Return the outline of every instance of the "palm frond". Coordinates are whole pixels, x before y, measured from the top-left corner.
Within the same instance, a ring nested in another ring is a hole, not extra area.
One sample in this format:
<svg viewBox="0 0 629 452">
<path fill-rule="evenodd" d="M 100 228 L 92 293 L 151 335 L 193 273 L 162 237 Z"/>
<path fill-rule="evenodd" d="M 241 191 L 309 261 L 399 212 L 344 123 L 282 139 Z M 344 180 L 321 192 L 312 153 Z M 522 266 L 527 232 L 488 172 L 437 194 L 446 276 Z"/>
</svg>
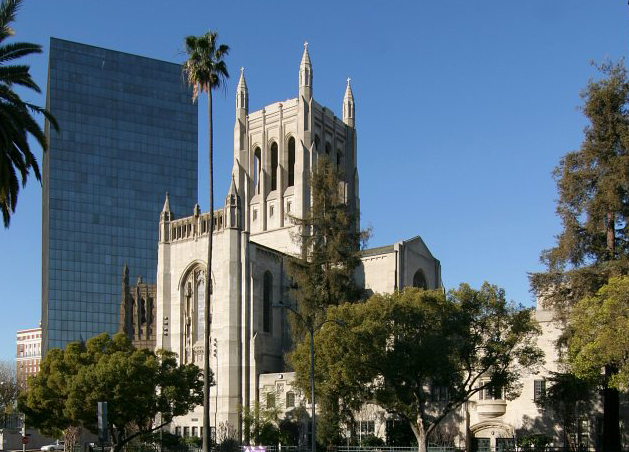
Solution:
<svg viewBox="0 0 629 452">
<path fill-rule="evenodd" d="M 21 42 L 6 44 L 1 44 L 8 37 L 14 35 L 10 25 L 14 20 L 22 0 L 2 0 L 0 4 L 0 199 L 0 205 L 4 226 L 9 226 L 11 216 L 16 209 L 20 184 L 24 186 L 32 170 L 37 181 L 41 181 L 41 173 L 35 156 L 31 150 L 28 140 L 29 135 L 35 138 L 44 152 L 48 150 L 48 143 L 44 131 L 33 115 L 42 114 L 54 128 L 58 130 L 57 122 L 50 112 L 44 108 L 24 101 L 13 91 L 12 86 L 22 86 L 40 94 L 41 90 L 30 74 L 30 67 L 26 65 L 7 65 L 6 63 L 34 53 L 42 53 L 41 45 Z"/>
<path fill-rule="evenodd" d="M 33 53 L 42 53 L 42 46 L 37 44 L 19 42 L 17 43 L 13 43 L 0 47 L 0 62 L 4 62 L 12 60 L 26 56 Z"/>
</svg>

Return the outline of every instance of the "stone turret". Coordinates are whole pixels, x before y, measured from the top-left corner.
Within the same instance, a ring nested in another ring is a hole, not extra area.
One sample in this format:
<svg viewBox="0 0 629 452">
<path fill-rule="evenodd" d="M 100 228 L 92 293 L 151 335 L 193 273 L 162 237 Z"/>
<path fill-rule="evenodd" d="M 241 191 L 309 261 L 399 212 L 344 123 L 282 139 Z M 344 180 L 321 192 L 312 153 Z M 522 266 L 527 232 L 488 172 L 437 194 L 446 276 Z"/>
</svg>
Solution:
<svg viewBox="0 0 629 452">
<path fill-rule="evenodd" d="M 237 86 L 236 93 L 236 113 L 238 118 L 244 121 L 245 118 L 248 113 L 248 107 L 249 103 L 248 90 L 245 78 L 244 71 L 244 67 L 241 67 L 240 74 L 240 78 Z"/>
<path fill-rule="evenodd" d="M 299 93 L 304 99 L 309 100 L 312 98 L 313 70 L 308 50 L 308 44 L 306 41 L 304 44 L 304 50 L 301 61 L 300 65 L 299 78 Z"/>
<path fill-rule="evenodd" d="M 234 228 L 239 229 L 242 227 L 241 216 L 240 212 L 241 208 L 240 198 L 236 186 L 234 177 L 232 174 L 232 181 L 225 202 L 225 228 Z"/>
<path fill-rule="evenodd" d="M 347 85 L 345 93 L 343 100 L 343 122 L 350 127 L 355 128 L 355 104 L 353 94 L 350 83 L 351 79 L 349 77 L 347 80 Z"/>
<path fill-rule="evenodd" d="M 159 242 L 168 242 L 170 239 L 169 235 L 170 229 L 170 222 L 174 219 L 174 215 L 170 208 L 169 198 L 169 194 L 170 193 L 166 192 L 165 201 L 162 212 L 160 213 Z"/>
</svg>

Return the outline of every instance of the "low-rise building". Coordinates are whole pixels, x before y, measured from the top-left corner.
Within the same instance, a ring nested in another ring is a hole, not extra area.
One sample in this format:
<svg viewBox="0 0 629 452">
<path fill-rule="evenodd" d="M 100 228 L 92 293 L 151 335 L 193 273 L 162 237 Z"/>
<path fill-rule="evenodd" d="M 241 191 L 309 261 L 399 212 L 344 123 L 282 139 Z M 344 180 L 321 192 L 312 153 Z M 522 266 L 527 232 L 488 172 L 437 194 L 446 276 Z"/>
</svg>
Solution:
<svg viewBox="0 0 629 452">
<path fill-rule="evenodd" d="M 40 327 L 21 330 L 17 331 L 16 346 L 16 375 L 19 383 L 25 383 L 28 376 L 37 374 L 40 368 L 41 358 L 42 330 L 40 325 Z"/>
</svg>

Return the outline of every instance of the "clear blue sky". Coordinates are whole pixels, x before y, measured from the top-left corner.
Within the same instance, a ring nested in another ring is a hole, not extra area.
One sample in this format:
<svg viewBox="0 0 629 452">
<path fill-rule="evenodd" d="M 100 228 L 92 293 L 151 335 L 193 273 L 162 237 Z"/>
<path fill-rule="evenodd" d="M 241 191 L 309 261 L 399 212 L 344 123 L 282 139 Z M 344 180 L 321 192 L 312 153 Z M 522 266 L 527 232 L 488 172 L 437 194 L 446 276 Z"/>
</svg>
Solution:
<svg viewBox="0 0 629 452">
<path fill-rule="evenodd" d="M 356 108 L 362 215 L 362 225 L 374 227 L 370 246 L 379 246 L 420 235 L 442 264 L 443 282 L 449 289 L 464 281 L 478 287 L 485 280 L 505 288 L 509 298 L 531 306 L 527 272 L 539 270 L 539 251 L 552 246 L 560 225 L 554 213 L 556 192 L 551 172 L 563 154 L 579 147 L 585 122 L 578 108 L 581 102 L 579 93 L 589 78 L 597 75 L 590 62 L 627 55 L 629 12 L 626 0 L 463 0 L 298 2 L 294 1 L 245 1 L 231 2 L 144 0 L 126 1 L 26 0 L 15 25 L 18 39 L 43 44 L 45 54 L 28 58 L 34 77 L 45 92 L 49 41 L 51 36 L 174 62 L 184 61 L 182 38 L 214 28 L 232 49 L 227 61 L 232 75 L 225 95 L 215 96 L 215 153 L 216 201 L 220 206 L 228 188 L 233 149 L 234 93 L 240 66 L 245 66 L 252 111 L 269 103 L 297 96 L 298 68 L 305 39 L 309 41 L 314 73 L 314 97 L 340 115 L 346 77 L 352 77 Z M 32 178 L 22 193 L 10 229 L 0 231 L 0 359 L 13 360 L 15 352 L 15 330 L 38 325 L 41 313 L 41 188 Z M 201 208 L 207 209 L 207 104 L 200 101 L 199 186 Z M 28 93 L 24 98 L 43 105 L 46 98 Z"/>
</svg>

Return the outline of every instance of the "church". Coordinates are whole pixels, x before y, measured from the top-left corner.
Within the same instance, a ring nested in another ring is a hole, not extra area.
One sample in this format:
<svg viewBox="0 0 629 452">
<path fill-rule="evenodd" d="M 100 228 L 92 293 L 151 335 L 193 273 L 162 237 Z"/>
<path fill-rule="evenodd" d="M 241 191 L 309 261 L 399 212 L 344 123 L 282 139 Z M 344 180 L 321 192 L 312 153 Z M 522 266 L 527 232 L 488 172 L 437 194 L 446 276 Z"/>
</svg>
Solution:
<svg viewBox="0 0 629 452">
<path fill-rule="evenodd" d="M 203 366 L 204 311 L 209 308 L 211 316 L 212 368 L 217 384 L 211 388 L 210 414 L 212 427 L 229 425 L 239 430 L 241 410 L 262 399 L 267 387 L 277 387 L 289 393 L 285 400 L 295 402 L 288 382 L 293 376 L 285 371 L 284 355 L 290 344 L 286 311 L 280 303 L 288 304 L 287 257 L 298 254 L 299 248 L 291 234 L 296 228 L 290 217 L 302 218 L 310 208 L 310 173 L 323 153 L 344 173 L 343 190 L 348 207 L 359 217 L 360 207 L 357 137 L 355 125 L 355 103 L 349 79 L 342 102 L 342 118 L 336 116 L 333 110 L 316 102 L 313 96 L 313 68 L 306 43 L 298 72 L 298 91 L 295 98 L 271 104 L 257 111 L 249 112 L 249 94 L 243 69 L 237 86 L 234 137 L 234 153 L 231 183 L 223 208 L 214 211 L 212 273 L 207 275 L 206 262 L 210 215 L 201 212 L 198 205 L 190 206 L 189 217 L 171 211 L 168 194 L 160 215 L 155 316 L 153 325 L 156 347 L 176 352 L 181 362 Z M 389 292 L 411 286 L 434 289 L 442 287 L 440 264 L 418 235 L 391 245 L 362 251 L 362 264 L 356 269 L 356 281 L 370 292 Z M 202 406 L 194 411 L 173 421 L 172 431 L 187 436 L 201 436 Z M 209 277 L 213 291 L 211 303 L 205 303 L 204 292 Z"/>
</svg>

